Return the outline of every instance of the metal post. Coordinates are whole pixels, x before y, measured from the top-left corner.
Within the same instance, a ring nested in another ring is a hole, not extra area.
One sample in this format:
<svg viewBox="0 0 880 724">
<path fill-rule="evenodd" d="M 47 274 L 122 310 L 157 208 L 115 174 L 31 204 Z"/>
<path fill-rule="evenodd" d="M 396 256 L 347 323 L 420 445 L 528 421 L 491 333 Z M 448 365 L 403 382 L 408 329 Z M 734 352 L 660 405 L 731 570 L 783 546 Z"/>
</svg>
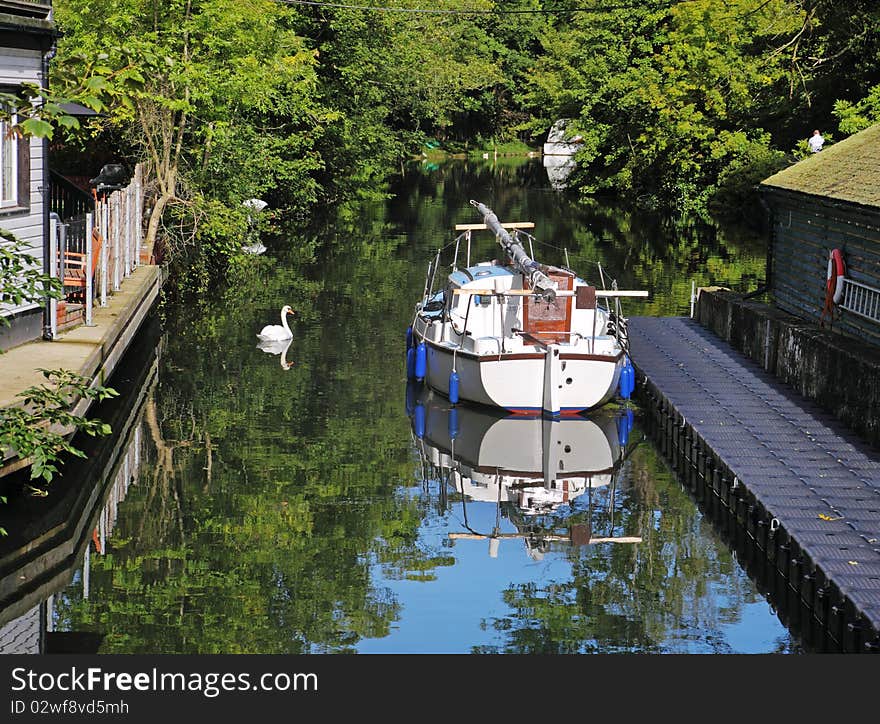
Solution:
<svg viewBox="0 0 880 724">
<path fill-rule="evenodd" d="M 54 631 L 54 593 L 46 598 L 46 630 L 50 633 Z"/>
<path fill-rule="evenodd" d="M 428 263 L 423 293 L 423 299 L 427 299 L 429 289 L 429 285 L 432 274 L 433 258 Z"/>
<path fill-rule="evenodd" d="M 136 263 L 140 265 L 140 259 L 143 249 L 142 222 L 142 202 L 141 177 L 142 166 L 138 164 L 135 174 L 135 217 L 134 222 L 135 228 L 136 250 Z"/>
<path fill-rule="evenodd" d="M 52 278 L 64 278 L 59 276 L 59 262 L 58 231 L 59 221 L 56 215 L 50 214 L 49 231 L 49 273 Z M 49 301 L 49 318 L 48 323 L 49 335 L 49 339 L 53 340 L 57 338 L 57 298 L 51 297 Z"/>
<path fill-rule="evenodd" d="M 131 254 L 130 243 L 131 239 L 130 228 L 130 196 L 129 189 L 127 188 L 123 193 L 124 205 L 124 209 L 122 213 L 124 220 L 122 226 L 124 237 L 124 276 L 127 277 L 131 274 Z"/>
<path fill-rule="evenodd" d="M 105 554 L 106 548 L 107 522 L 108 516 L 108 507 L 105 505 L 102 509 L 99 518 L 99 538 L 101 549 L 101 554 Z"/>
<path fill-rule="evenodd" d="M 93 326 L 93 290 L 94 284 L 92 267 L 93 249 L 92 243 L 93 223 L 93 213 L 86 213 L 84 249 L 85 255 L 85 278 L 86 282 L 85 295 L 85 326 Z"/>
<path fill-rule="evenodd" d="M 82 577 L 83 599 L 89 599 L 90 557 L 91 542 L 88 542 L 85 549 L 82 573 Z"/>
<path fill-rule="evenodd" d="M 114 192 L 110 197 L 112 211 L 114 263 L 113 266 L 113 291 L 118 291 L 120 288 L 120 238 L 121 234 L 120 223 L 120 213 L 118 193 Z"/>
<path fill-rule="evenodd" d="M 59 261 L 59 278 L 63 279 L 66 275 L 66 264 L 67 242 L 67 233 L 70 225 L 65 223 L 60 223 L 58 227 L 58 245 L 60 258 Z"/>
<path fill-rule="evenodd" d="M 695 292 L 695 283 L 696 282 L 692 281 L 692 285 L 690 301 L 690 318 L 694 317 Z"/>
<path fill-rule="evenodd" d="M 134 431 L 134 437 L 133 446 L 135 458 L 134 459 L 134 469 L 139 472 L 140 466 L 140 426 L 137 426 Z M 126 490 L 132 481 L 130 479 L 126 481 Z"/>
<path fill-rule="evenodd" d="M 430 284 L 429 295 L 433 295 L 434 283 L 435 283 L 436 273 L 440 263 L 440 249 L 438 249 L 435 260 L 432 270 Z"/>
<path fill-rule="evenodd" d="M 107 213 L 105 199 L 98 202 L 97 210 L 99 222 L 98 223 L 102 241 L 101 252 L 101 275 L 100 304 L 103 308 L 107 306 L 108 278 L 108 264 L 109 254 L 107 228 Z"/>
</svg>

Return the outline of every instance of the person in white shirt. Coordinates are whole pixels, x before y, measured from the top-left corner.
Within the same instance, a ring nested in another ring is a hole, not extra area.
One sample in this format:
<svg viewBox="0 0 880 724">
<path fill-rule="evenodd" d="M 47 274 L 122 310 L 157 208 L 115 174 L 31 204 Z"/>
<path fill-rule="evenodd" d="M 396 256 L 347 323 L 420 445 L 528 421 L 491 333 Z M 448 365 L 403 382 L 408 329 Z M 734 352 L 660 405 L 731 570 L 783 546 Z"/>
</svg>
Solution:
<svg viewBox="0 0 880 724">
<path fill-rule="evenodd" d="M 821 134 L 819 130 L 814 130 L 813 134 L 809 140 L 808 139 L 808 144 L 812 152 L 818 152 L 821 150 L 824 143 L 824 139 Z"/>
</svg>

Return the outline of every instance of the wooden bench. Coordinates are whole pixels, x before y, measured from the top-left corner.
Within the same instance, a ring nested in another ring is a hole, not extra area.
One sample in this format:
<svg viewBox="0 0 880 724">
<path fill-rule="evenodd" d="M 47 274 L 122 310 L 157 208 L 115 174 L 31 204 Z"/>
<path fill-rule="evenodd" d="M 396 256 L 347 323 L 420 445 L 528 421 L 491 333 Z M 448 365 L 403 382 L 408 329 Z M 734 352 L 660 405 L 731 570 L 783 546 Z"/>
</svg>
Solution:
<svg viewBox="0 0 880 724">
<path fill-rule="evenodd" d="M 68 300 L 85 303 L 86 287 L 86 264 L 87 254 L 80 252 L 64 251 L 62 283 Z M 93 228 L 91 241 L 92 245 L 91 271 L 93 286 L 103 240 L 97 228 Z"/>
</svg>

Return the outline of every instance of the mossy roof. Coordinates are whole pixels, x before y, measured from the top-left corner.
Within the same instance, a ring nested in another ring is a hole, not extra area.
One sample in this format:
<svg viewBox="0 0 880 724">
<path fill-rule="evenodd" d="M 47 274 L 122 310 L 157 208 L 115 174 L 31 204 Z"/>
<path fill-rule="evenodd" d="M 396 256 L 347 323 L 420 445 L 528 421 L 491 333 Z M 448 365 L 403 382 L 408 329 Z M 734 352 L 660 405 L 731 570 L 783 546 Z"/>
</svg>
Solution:
<svg viewBox="0 0 880 724">
<path fill-rule="evenodd" d="M 818 196 L 874 207 L 880 207 L 880 123 L 855 134 L 839 142 L 827 145 L 821 150 L 760 182 L 762 187 L 769 187 Z"/>
</svg>

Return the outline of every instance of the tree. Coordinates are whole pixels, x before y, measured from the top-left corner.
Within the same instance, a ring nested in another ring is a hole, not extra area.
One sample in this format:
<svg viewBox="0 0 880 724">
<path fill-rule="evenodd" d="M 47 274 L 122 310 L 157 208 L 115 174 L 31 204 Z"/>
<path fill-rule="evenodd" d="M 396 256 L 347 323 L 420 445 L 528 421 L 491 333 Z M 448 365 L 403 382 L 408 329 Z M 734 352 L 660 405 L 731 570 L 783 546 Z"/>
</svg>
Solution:
<svg viewBox="0 0 880 724">
<path fill-rule="evenodd" d="M 695 197 L 708 197 L 721 170 L 741 157 L 761 152 L 772 140 L 761 126 L 777 109 L 783 85 L 787 83 L 786 64 L 781 55 L 774 52 L 777 38 L 799 26 L 799 12 L 785 0 L 738 0 L 723 4 L 702 0 L 671 5 L 648 5 L 604 13 L 598 4 L 595 12 L 578 14 L 569 27 L 560 24 L 545 35 L 544 53 L 530 82 L 533 108 L 544 107 L 544 124 L 554 117 L 575 117 L 586 143 L 578 156 L 582 164 L 578 178 L 584 192 L 607 190 L 651 196 L 680 205 Z"/>
<path fill-rule="evenodd" d="M 147 167 L 154 184 L 154 199 L 144 243 L 154 244 L 169 207 L 187 207 L 189 221 L 181 228 L 178 213 L 178 235 L 170 253 L 182 253 L 185 241 L 198 241 L 200 196 L 229 181 L 239 198 L 227 201 L 229 190 L 219 195 L 233 209 L 245 199 L 282 184 L 295 187 L 301 198 L 314 200 L 315 186 L 308 173 L 322 165 L 311 149 L 329 115 L 316 101 L 314 67 L 316 56 L 289 28 L 291 11 L 282 4 L 264 0 L 179 0 L 161 5 L 150 0 L 111 0 L 99 6 L 82 0 L 58 0 L 56 19 L 65 33 L 59 44 L 59 55 L 100 59 L 105 81 L 98 89 L 114 98 L 107 110 L 109 122 L 127 130 L 130 143 Z M 246 215 L 242 211 L 237 218 L 242 234 Z M 243 173 L 243 156 L 251 163 L 249 173 Z M 212 185 L 208 179 L 220 168 L 221 172 Z"/>
</svg>

